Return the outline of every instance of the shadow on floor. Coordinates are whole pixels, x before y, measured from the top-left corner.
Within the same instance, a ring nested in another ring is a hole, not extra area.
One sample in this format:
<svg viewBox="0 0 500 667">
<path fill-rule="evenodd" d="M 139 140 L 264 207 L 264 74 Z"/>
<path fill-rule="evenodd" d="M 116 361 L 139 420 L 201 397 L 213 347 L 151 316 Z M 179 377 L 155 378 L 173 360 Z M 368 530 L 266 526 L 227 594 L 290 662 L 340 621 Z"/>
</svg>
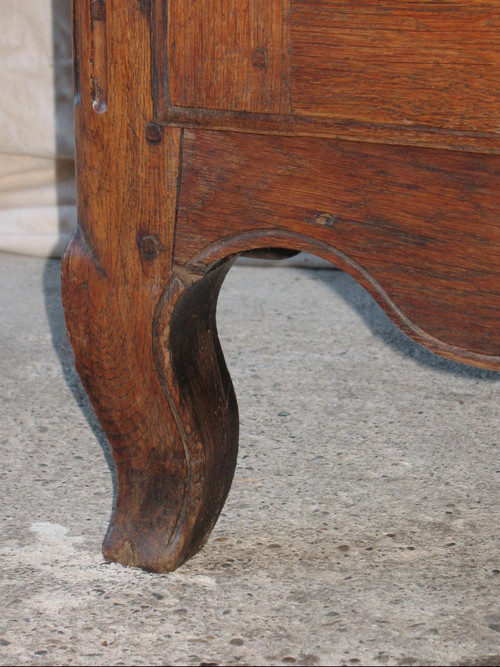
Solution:
<svg viewBox="0 0 500 667">
<path fill-rule="evenodd" d="M 102 449 L 113 480 L 113 506 L 116 499 L 117 487 L 115 466 L 113 462 L 109 445 L 75 369 L 73 354 L 66 333 L 64 315 L 61 299 L 60 264 L 60 259 L 48 259 L 45 265 L 43 277 L 43 287 L 46 311 L 48 318 L 53 346 L 57 354 L 66 384 L 72 393 L 85 418 Z"/>
<path fill-rule="evenodd" d="M 500 381 L 500 372 L 482 369 L 446 359 L 434 353 L 411 339 L 395 326 L 369 293 L 352 278 L 345 273 L 320 270 L 317 275 L 345 302 L 360 316 L 373 335 L 380 338 L 398 354 L 412 359 L 421 366 L 432 368 L 451 375 L 474 378 L 491 381 Z"/>
<path fill-rule="evenodd" d="M 73 111 L 72 40 L 72 26 L 71 3 L 66 0 L 52 0 L 52 42 L 54 65 L 54 92 L 57 164 L 56 169 L 56 187 L 58 208 L 60 212 L 60 239 L 67 237 L 71 219 L 69 216 L 74 216 L 76 196 L 75 192 L 73 147 L 74 141 Z M 113 507 L 116 499 L 117 491 L 116 473 L 108 442 L 101 428 L 75 370 L 72 352 L 66 335 L 63 308 L 61 302 L 60 259 L 48 259 L 44 270 L 43 285 L 46 310 L 51 331 L 52 343 L 60 361 L 65 380 L 102 449 L 113 480 Z M 61 253 L 59 245 L 54 251 L 55 256 Z"/>
</svg>

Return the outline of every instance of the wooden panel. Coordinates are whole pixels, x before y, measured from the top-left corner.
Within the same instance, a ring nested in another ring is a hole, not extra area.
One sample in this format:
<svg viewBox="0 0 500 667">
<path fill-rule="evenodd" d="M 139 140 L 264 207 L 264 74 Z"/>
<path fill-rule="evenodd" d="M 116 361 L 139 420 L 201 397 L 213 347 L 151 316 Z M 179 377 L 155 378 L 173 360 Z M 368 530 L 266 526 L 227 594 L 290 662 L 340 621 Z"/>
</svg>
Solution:
<svg viewBox="0 0 500 667">
<path fill-rule="evenodd" d="M 293 102 L 295 115 L 381 126 L 386 124 L 412 128 L 416 126 L 461 132 L 498 134 L 500 130 L 500 2 L 496 0 L 392 0 L 388 3 L 377 0 L 292 0 L 292 62 Z"/>
<path fill-rule="evenodd" d="M 214 242 L 220 245 L 220 256 L 264 244 L 317 252 L 330 259 L 343 252 L 342 267 L 353 272 L 408 334 L 454 359 L 479 361 L 468 353 L 496 356 L 496 367 L 500 367 L 500 195 L 500 160 L 497 156 L 330 140 L 185 130 L 184 136 L 183 167 L 175 243 L 175 262 L 190 262 Z M 220 239 L 241 235 L 226 249 Z"/>
<path fill-rule="evenodd" d="M 500 0 L 394 0 L 384 3 L 373 0 L 195 0 L 152 0 L 155 52 L 156 122 L 172 126 L 199 127 L 246 132 L 325 137 L 382 143 L 401 144 L 500 154 Z"/>
<path fill-rule="evenodd" d="M 167 0 L 167 54 L 168 72 L 161 73 L 168 78 L 168 101 L 171 106 L 269 114 L 288 114 L 290 109 L 289 54 L 289 0 L 190 0 Z"/>
</svg>

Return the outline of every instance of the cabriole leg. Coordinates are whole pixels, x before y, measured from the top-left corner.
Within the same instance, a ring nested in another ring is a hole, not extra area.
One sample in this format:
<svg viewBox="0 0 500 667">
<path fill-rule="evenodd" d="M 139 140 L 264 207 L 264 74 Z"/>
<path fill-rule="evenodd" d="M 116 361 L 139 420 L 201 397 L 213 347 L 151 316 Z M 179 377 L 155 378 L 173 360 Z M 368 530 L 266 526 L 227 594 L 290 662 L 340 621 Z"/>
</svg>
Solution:
<svg viewBox="0 0 500 667">
<path fill-rule="evenodd" d="M 210 274 L 176 272 L 173 256 L 182 136 L 181 128 L 166 128 L 156 124 L 151 82 L 152 22 L 150 2 L 86 0 L 74 0 L 76 168 L 77 172 L 79 229 L 69 246 L 62 263 L 63 295 L 68 331 L 78 371 L 111 447 L 118 474 L 117 504 L 104 544 L 104 555 L 111 560 L 156 571 L 172 570 L 196 552 L 205 540 L 221 508 L 232 477 L 237 445 L 237 414 L 235 400 L 218 345 L 214 321 L 215 301 L 227 264 Z"/>
<path fill-rule="evenodd" d="M 230 487 L 235 468 L 238 442 L 238 411 L 232 384 L 220 349 L 215 322 L 217 296 L 230 261 L 204 276 L 182 272 L 182 278 L 175 271 L 154 312 L 143 293 L 126 302 L 119 290 L 110 289 L 110 280 L 100 272 L 81 239 L 77 236 L 68 248 L 63 265 L 63 285 L 68 329 L 73 346 L 78 371 L 109 440 L 118 475 L 118 494 L 116 507 L 104 542 L 103 553 L 110 560 L 158 572 L 173 570 L 199 550 L 206 540 L 221 510 Z"/>
</svg>

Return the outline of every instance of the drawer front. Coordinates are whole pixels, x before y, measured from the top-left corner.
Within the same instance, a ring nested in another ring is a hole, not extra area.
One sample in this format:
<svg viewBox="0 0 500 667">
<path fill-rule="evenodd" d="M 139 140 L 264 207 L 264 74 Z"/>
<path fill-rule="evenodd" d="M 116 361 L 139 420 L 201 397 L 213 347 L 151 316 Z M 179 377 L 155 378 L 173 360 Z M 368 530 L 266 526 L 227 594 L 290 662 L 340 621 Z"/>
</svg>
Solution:
<svg viewBox="0 0 500 667">
<path fill-rule="evenodd" d="M 411 1 L 331 0 L 155 0 L 155 35 L 158 91 L 157 120 L 161 123 L 348 138 L 415 143 L 500 152 L 500 0 L 417 0 Z"/>
</svg>

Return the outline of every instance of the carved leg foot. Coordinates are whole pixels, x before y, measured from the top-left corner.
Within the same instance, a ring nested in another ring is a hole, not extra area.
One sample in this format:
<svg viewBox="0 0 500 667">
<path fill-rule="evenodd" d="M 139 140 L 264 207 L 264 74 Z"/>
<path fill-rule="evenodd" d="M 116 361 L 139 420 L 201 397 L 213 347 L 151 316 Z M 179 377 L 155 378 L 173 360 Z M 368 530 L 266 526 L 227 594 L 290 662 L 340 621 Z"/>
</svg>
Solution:
<svg viewBox="0 0 500 667">
<path fill-rule="evenodd" d="M 117 504 L 103 546 L 103 554 L 110 560 L 157 572 L 173 570 L 199 550 L 206 540 L 221 510 L 230 487 L 235 467 L 238 441 L 238 417 L 235 396 L 218 341 L 215 320 L 216 303 L 220 287 L 231 263 L 227 262 L 205 276 L 175 271 L 158 304 L 148 303 L 148 294 L 136 289 L 134 299 L 124 297 L 125 290 L 103 273 L 82 239 L 76 238 L 68 249 L 63 264 L 63 287 L 68 329 L 75 354 L 77 368 L 110 443 L 118 474 Z"/>
</svg>

